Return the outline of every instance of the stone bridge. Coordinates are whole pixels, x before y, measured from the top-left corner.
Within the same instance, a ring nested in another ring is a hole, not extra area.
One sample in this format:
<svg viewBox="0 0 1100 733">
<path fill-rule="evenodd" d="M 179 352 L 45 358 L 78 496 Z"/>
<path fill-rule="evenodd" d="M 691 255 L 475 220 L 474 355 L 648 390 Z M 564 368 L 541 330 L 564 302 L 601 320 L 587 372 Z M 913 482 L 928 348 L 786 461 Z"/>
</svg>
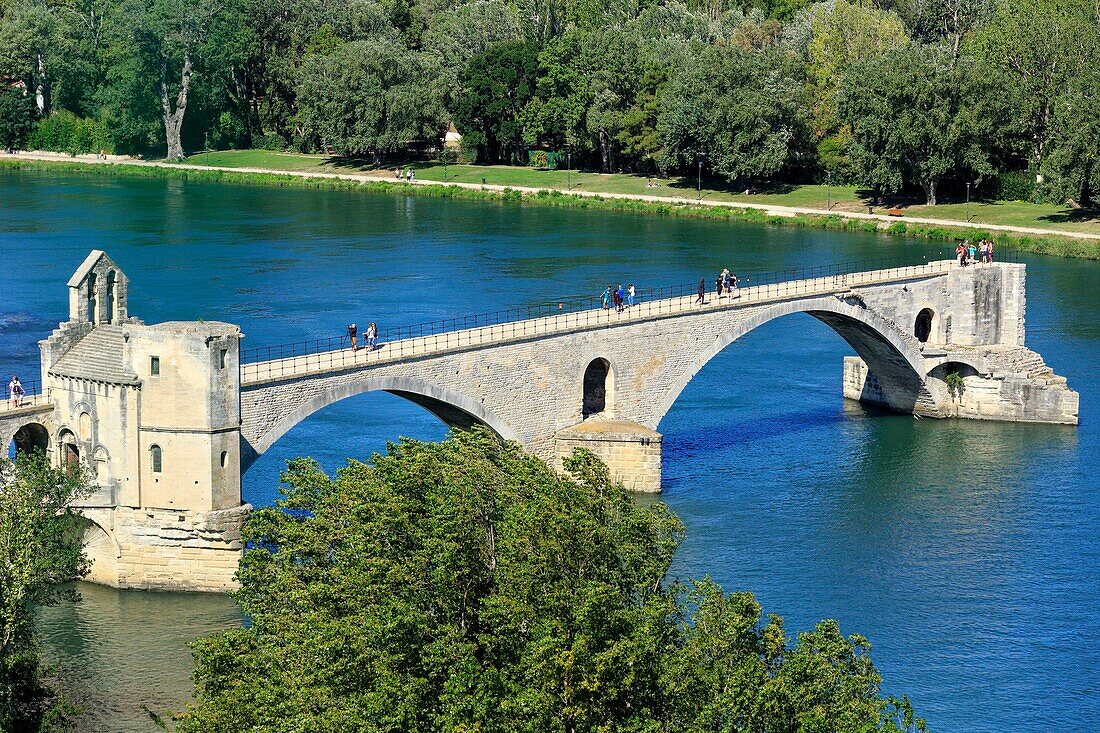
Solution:
<svg viewBox="0 0 1100 733">
<path fill-rule="evenodd" d="M 375 350 L 342 348 L 241 364 L 239 328 L 222 322 L 146 324 L 127 315 L 127 279 L 105 253 L 93 252 L 70 281 L 70 319 L 41 344 L 43 393 L 27 406 L 0 408 L 0 444 L 14 443 L 19 450 L 46 449 L 56 462 L 88 465 L 99 487 L 85 507 L 95 580 L 121 586 L 218 590 L 230 587 L 241 547 L 239 531 L 249 508 L 241 502 L 240 475 L 289 429 L 319 409 L 353 395 L 382 390 L 416 402 L 455 428 L 480 424 L 555 464 L 579 446 L 595 451 L 630 489 L 660 491 L 661 437 L 655 429 L 693 376 L 732 341 L 775 318 L 803 312 L 833 328 L 855 351 L 838 370 L 845 396 L 899 412 L 926 416 L 1077 424 L 1078 396 L 1024 344 L 1025 267 L 1005 262 L 962 267 L 952 261 L 858 272 L 842 272 L 741 288 L 733 296 L 693 295 L 649 299 L 621 312 L 593 308 L 382 342 Z"/>
</svg>

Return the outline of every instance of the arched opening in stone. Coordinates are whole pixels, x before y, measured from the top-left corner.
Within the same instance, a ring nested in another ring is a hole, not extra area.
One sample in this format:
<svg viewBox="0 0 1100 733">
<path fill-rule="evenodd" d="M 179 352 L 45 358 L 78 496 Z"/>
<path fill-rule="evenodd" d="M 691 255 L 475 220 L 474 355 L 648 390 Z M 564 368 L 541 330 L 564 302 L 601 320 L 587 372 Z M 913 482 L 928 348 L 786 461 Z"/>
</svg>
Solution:
<svg viewBox="0 0 1100 733">
<path fill-rule="evenodd" d="M 608 360 L 601 358 L 596 358 L 586 368 L 583 379 L 582 414 L 584 418 L 611 411 L 614 395 L 614 382 L 612 369 Z"/>
<path fill-rule="evenodd" d="M 932 332 L 934 314 L 932 310 L 928 308 L 924 308 L 918 314 L 915 321 L 914 334 L 918 341 L 922 343 L 928 342 Z"/>
<path fill-rule="evenodd" d="M 94 457 L 94 463 L 95 479 L 102 485 L 106 484 L 109 480 L 109 457 L 104 447 L 100 446 L 95 450 Z"/>
<path fill-rule="evenodd" d="M 68 468 L 77 468 L 80 464 L 80 451 L 76 437 L 72 431 L 66 429 L 61 432 L 58 437 L 59 453 L 59 465 Z"/>
<path fill-rule="evenodd" d="M 159 445 L 152 445 L 150 448 L 151 469 L 153 473 L 161 474 L 163 467 L 163 451 Z"/>
<path fill-rule="evenodd" d="M 116 288 L 116 272 L 112 269 L 107 275 L 106 298 L 106 322 L 113 323 L 115 319 L 116 307 L 115 308 Z"/>
<path fill-rule="evenodd" d="M 49 432 L 43 425 L 36 423 L 30 423 L 20 427 L 14 435 L 11 445 L 9 457 L 14 458 L 20 453 L 28 454 L 37 452 L 45 454 L 49 449 Z"/>
<path fill-rule="evenodd" d="M 93 273 L 88 275 L 87 284 L 87 321 L 93 324 L 97 323 L 96 302 L 96 292 L 97 288 L 96 275 Z"/>
</svg>

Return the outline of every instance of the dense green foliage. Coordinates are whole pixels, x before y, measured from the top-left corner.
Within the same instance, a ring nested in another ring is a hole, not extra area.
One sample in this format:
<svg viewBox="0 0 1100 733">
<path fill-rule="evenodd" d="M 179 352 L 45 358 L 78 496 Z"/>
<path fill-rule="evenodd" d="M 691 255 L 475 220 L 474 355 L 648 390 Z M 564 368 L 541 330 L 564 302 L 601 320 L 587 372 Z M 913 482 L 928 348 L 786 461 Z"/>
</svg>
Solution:
<svg viewBox="0 0 1100 733">
<path fill-rule="evenodd" d="M 4 458 L 0 463 L 0 733 L 30 732 L 50 729 L 61 713 L 55 694 L 44 682 L 34 632 L 32 606 L 50 605 L 73 595 L 72 588 L 58 585 L 85 575 L 87 567 L 81 544 L 80 519 L 66 506 L 87 491 L 86 479 L 78 472 L 51 468 L 43 454 L 21 455 L 13 463 Z"/>
<path fill-rule="evenodd" d="M 574 480 L 484 431 L 454 434 L 441 444 L 404 440 L 368 465 L 353 462 L 330 479 L 309 459 L 292 462 L 285 476 L 285 499 L 252 515 L 246 530 L 251 545 L 241 565 L 239 600 L 252 625 L 197 642 L 197 705 L 181 723 L 180 731 L 455 731 L 561 733 L 588 731 L 892 731 L 918 728 L 907 702 L 883 700 L 866 639 L 842 636 L 836 622 L 826 621 L 791 642 L 779 617 L 765 619 L 751 593 L 725 594 L 711 582 L 665 585 L 667 571 L 684 532 L 679 520 L 660 502 L 640 507 L 591 454 L 577 454 L 568 465 Z"/>
<path fill-rule="evenodd" d="M 43 120 L 59 109 L 97 121 L 110 138 L 101 148 L 175 158 L 186 149 L 242 147 L 289 148 L 374 159 L 430 155 L 451 123 L 467 138 L 463 157 L 489 163 L 527 161 L 527 150 L 568 151 L 575 166 L 606 171 L 691 173 L 698 169 L 733 182 L 825 180 L 861 184 L 881 192 L 960 192 L 967 181 L 993 196 L 998 173 L 1030 172 L 1035 196 L 1055 201 L 1092 202 L 1100 195 L 1095 129 L 1100 61 L 1100 11 L 1092 0 L 614 0 L 359 0 L 349 3 L 301 0 L 0 0 L 0 79 L 24 91 Z M 27 135 L 10 133 L 19 111 L 0 99 L 0 136 L 20 142 Z M 874 133 L 907 113 L 906 132 Z M 912 105 L 935 116 L 921 131 Z M 890 160 L 880 165 L 871 152 L 888 148 Z M 960 148 L 944 156 L 935 151 L 955 143 Z"/>
</svg>

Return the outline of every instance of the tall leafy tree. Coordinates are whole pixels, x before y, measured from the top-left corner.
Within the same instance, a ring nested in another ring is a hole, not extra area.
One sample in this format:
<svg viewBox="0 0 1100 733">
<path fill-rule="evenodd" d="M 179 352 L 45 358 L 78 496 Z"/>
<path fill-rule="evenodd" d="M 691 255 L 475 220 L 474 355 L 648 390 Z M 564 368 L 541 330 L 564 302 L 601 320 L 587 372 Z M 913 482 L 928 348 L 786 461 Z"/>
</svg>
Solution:
<svg viewBox="0 0 1100 733">
<path fill-rule="evenodd" d="M 56 693 L 43 682 L 34 631 L 33 606 L 51 605 L 76 596 L 72 588 L 61 585 L 87 574 L 87 563 L 81 547 L 80 518 L 68 505 L 88 492 L 86 480 L 82 473 L 52 468 L 43 454 L 20 455 L 15 462 L 0 459 L 0 731 L 42 731 L 58 713 Z"/>
<path fill-rule="evenodd" d="M 36 111 L 33 98 L 16 88 L 0 89 L 0 149 L 18 149 L 24 145 L 36 119 Z"/>
<path fill-rule="evenodd" d="M 518 40 L 496 44 L 472 58 L 460 78 L 461 90 L 454 109 L 454 122 L 464 137 L 464 145 L 477 150 L 479 159 L 489 162 L 515 162 L 523 148 L 523 130 L 519 115 L 535 94 L 538 71 L 538 47 L 531 42 Z"/>
<path fill-rule="evenodd" d="M 384 37 L 373 41 L 357 41 L 341 45 L 331 53 L 310 55 L 305 60 L 300 71 L 297 92 L 299 107 L 298 120 L 305 134 L 314 136 L 323 147 L 342 155 L 371 155 L 375 162 L 380 162 L 382 154 L 395 151 L 413 141 L 437 137 L 442 129 L 445 115 L 437 58 L 432 55 L 414 53 L 396 41 Z"/>
<path fill-rule="evenodd" d="M 975 35 L 974 52 L 1003 70 L 1013 90 L 1017 121 L 1027 142 L 1029 163 L 1040 179 L 1052 138 L 1056 102 L 1070 80 L 1077 78 L 1086 66 L 1090 49 L 1096 46 L 1100 32 L 1096 23 L 1096 4 L 1090 0 L 1004 0 L 999 3 L 993 20 Z"/>
<path fill-rule="evenodd" d="M 790 57 L 778 51 L 751 52 L 729 47 L 704 47 L 698 49 L 698 62 L 687 68 L 680 68 L 662 91 L 658 129 L 663 145 L 666 164 L 691 171 L 700 160 L 705 168 L 731 180 L 771 177 L 795 161 L 798 154 L 798 141 L 803 139 L 806 121 L 799 103 L 801 87 L 797 68 Z"/>
<path fill-rule="evenodd" d="M 51 88 L 56 68 L 60 60 L 58 53 L 62 37 L 60 30 L 61 25 L 52 9 L 39 0 L 21 0 L 3 6 L 0 16 L 0 74 L 21 80 L 26 88 L 34 94 L 39 116 L 46 116 L 51 108 Z"/>
<path fill-rule="evenodd" d="M 848 73 L 839 97 L 840 118 L 852 128 L 852 158 L 862 182 L 885 192 L 896 192 L 907 186 L 921 187 L 930 206 L 936 204 L 940 182 L 951 173 L 976 178 L 994 173 L 993 156 L 1009 121 L 1009 105 L 1002 82 L 991 67 L 966 56 L 955 66 L 948 49 L 914 45 L 854 66 Z"/>
<path fill-rule="evenodd" d="M 808 43 L 806 73 L 813 96 L 815 132 L 820 136 L 835 131 L 837 124 L 835 106 L 835 95 L 849 68 L 860 61 L 876 57 L 908 43 L 908 33 L 900 17 L 894 12 L 881 10 L 871 3 L 854 3 L 847 0 L 836 0 L 831 9 L 827 6 L 811 17 L 811 37 Z"/>
</svg>

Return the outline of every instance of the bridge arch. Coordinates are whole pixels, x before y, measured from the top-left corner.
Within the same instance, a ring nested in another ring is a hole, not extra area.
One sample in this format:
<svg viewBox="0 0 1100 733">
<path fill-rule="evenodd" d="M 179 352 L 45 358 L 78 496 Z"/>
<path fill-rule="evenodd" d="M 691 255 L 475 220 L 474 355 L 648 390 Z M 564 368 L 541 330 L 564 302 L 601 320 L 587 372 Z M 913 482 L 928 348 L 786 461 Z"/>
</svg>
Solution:
<svg viewBox="0 0 1100 733">
<path fill-rule="evenodd" d="M 31 419 L 13 428 L 9 434 L 0 436 L 0 444 L 4 449 L 4 456 L 14 458 L 17 453 L 41 452 L 49 456 L 51 445 L 51 431 L 48 426 L 37 420 Z"/>
<path fill-rule="evenodd" d="M 485 425 L 502 439 L 514 441 L 519 439 L 515 431 L 483 404 L 465 395 L 412 377 L 379 376 L 363 378 L 350 383 L 337 385 L 319 390 L 309 399 L 275 423 L 247 450 L 242 452 L 242 472 L 289 430 L 315 412 L 339 401 L 368 392 L 385 391 L 422 406 L 450 427 L 467 428 L 476 425 Z"/>
<path fill-rule="evenodd" d="M 712 359 L 733 342 L 764 324 L 781 317 L 797 313 L 805 313 L 824 323 L 845 340 L 867 364 L 870 370 L 882 384 L 893 408 L 902 412 L 913 412 L 915 404 L 922 403 L 926 408 L 942 405 L 943 392 L 937 383 L 926 384 L 925 363 L 915 338 L 899 331 L 898 327 L 866 307 L 857 299 L 842 299 L 833 295 L 812 299 L 777 303 L 734 325 L 703 350 L 673 384 L 655 410 L 648 426 L 655 429 L 696 374 Z"/>
</svg>

